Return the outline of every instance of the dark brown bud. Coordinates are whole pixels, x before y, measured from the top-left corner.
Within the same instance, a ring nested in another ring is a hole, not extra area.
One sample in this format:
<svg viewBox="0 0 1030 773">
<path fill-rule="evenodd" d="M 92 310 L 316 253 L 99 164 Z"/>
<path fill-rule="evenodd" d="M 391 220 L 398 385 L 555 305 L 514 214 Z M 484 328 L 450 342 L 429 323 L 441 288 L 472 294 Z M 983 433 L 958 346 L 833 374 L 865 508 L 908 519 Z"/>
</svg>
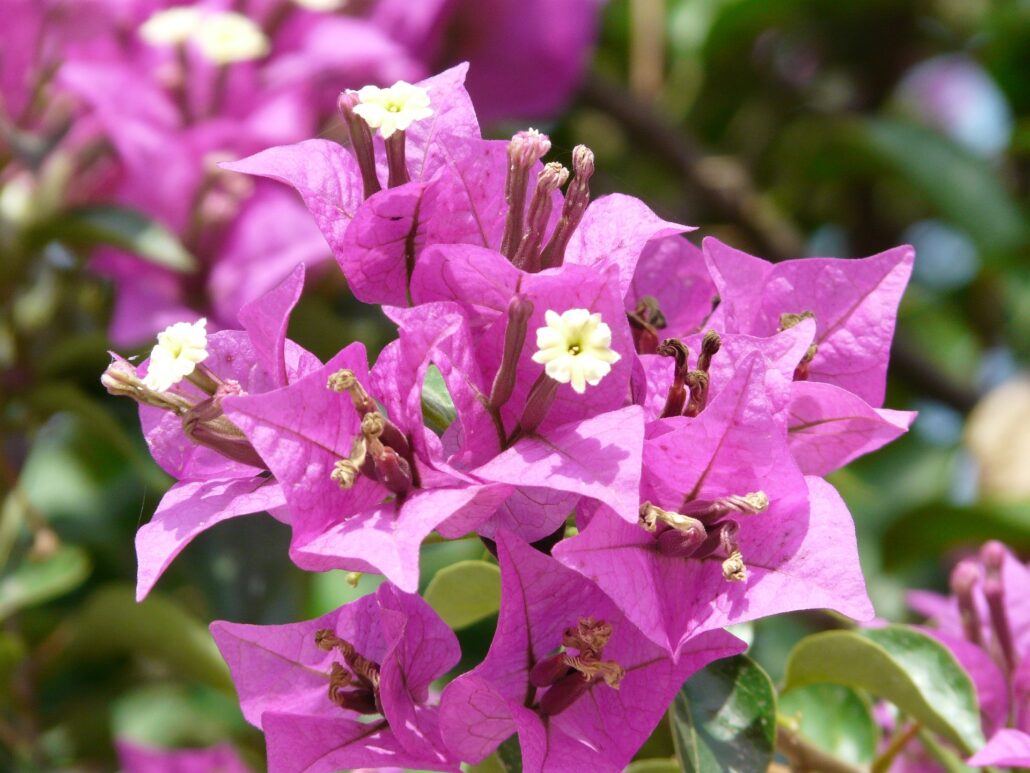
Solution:
<svg viewBox="0 0 1030 773">
<path fill-rule="evenodd" d="M 382 189 L 377 174 L 373 142 L 371 130 L 366 121 L 355 113 L 353 109 L 359 102 L 358 93 L 351 91 L 345 91 L 338 97 L 338 107 L 342 115 L 350 137 L 351 145 L 355 155 L 363 181 L 363 193 L 365 199 Z"/>
</svg>

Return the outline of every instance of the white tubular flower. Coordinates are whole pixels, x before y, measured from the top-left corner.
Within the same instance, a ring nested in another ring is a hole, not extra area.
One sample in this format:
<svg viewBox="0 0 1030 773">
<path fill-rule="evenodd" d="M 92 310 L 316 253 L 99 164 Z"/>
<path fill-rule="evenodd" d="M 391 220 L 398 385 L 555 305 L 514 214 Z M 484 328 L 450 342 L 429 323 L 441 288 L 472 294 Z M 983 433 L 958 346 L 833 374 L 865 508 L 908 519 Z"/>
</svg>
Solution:
<svg viewBox="0 0 1030 773">
<path fill-rule="evenodd" d="M 366 86 L 357 91 L 359 102 L 353 109 L 372 129 L 378 129 L 385 140 L 397 131 L 404 131 L 414 122 L 432 116 L 433 110 L 429 107 L 430 99 L 427 90 L 403 81 L 399 81 L 392 86 L 386 89 L 373 86 Z"/>
<path fill-rule="evenodd" d="M 202 318 L 195 323 L 181 322 L 173 324 L 158 334 L 158 344 L 154 346 L 150 355 L 147 373 L 143 380 L 144 386 L 154 391 L 163 392 L 193 372 L 197 364 L 208 358 L 207 343 L 206 319 Z"/>
<path fill-rule="evenodd" d="M 531 358 L 536 362 L 544 365 L 547 376 L 560 383 L 569 383 L 578 394 L 584 393 L 587 384 L 596 385 L 611 371 L 611 365 L 619 361 L 620 355 L 611 349 L 611 328 L 601 320 L 601 315 L 582 308 L 568 309 L 560 315 L 551 309 L 545 312 L 546 326 L 536 330 L 538 351 Z"/>
<path fill-rule="evenodd" d="M 189 40 L 200 26 L 203 16 L 201 10 L 195 7 L 187 6 L 176 6 L 164 10 L 156 11 L 142 24 L 139 30 L 140 35 L 145 42 L 153 46 L 173 46 L 183 44 Z"/>
<path fill-rule="evenodd" d="M 296 4 L 308 10 L 319 12 L 329 12 L 341 9 L 347 2 L 347 0 L 293 0 Z"/>
<path fill-rule="evenodd" d="M 251 19 L 241 14 L 232 12 L 219 12 L 204 16 L 202 25 L 192 34 L 192 39 L 203 56 L 214 64 L 223 65 L 258 59 L 268 54 L 270 46 L 268 39 L 260 27 Z"/>
</svg>

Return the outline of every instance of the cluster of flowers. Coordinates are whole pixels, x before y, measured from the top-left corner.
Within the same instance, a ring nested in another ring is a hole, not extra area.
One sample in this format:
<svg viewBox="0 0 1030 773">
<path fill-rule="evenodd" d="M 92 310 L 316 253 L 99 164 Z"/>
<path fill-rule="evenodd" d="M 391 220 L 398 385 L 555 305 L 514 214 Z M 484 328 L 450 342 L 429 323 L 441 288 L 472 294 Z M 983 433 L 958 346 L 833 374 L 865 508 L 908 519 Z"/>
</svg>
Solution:
<svg viewBox="0 0 1030 773">
<path fill-rule="evenodd" d="M 999 542 L 993 541 L 984 545 L 977 560 L 967 558 L 957 564 L 951 575 L 952 596 L 947 598 L 928 592 L 912 592 L 909 596 L 910 606 L 929 619 L 932 625 L 927 631 L 949 649 L 972 679 L 978 695 L 984 732 L 989 742 L 967 761 L 974 766 L 1030 767 L 1030 598 L 1025 594 L 1030 585 L 1030 570 Z M 919 759 L 904 761 L 903 772 L 914 773 L 936 769 Z"/>
<path fill-rule="evenodd" d="M 140 598 L 194 535 L 227 518 L 266 510 L 292 528 L 290 558 L 303 569 L 379 572 L 388 580 L 376 592 L 319 619 L 280 627 L 215 622 L 212 632 L 232 671 L 246 718 L 265 732 L 272 770 L 314 770 L 387 766 L 450 770 L 482 759 L 517 732 L 525 770 L 615 770 L 623 767 L 648 737 L 684 680 L 701 666 L 744 649 L 726 626 L 790 610 L 826 607 L 862 621 L 872 617 L 849 511 L 823 475 L 903 434 L 914 415 L 881 408 L 896 309 L 912 268 L 913 250 L 904 246 L 862 260 L 810 259 L 771 264 L 708 238 L 700 250 L 681 236 L 689 227 L 662 220 L 636 198 L 615 194 L 589 201 L 594 155 L 583 145 L 572 150 L 571 171 L 551 160 L 549 138 L 530 129 L 506 141 L 483 140 L 460 66 L 419 83 L 342 93 L 339 99 L 350 147 L 323 139 L 270 149 L 222 168 L 282 181 L 299 191 L 358 299 L 380 305 L 399 330 L 370 370 L 362 343 L 352 343 L 325 364 L 286 337 L 288 318 L 303 289 L 303 267 L 239 313 L 241 329 L 207 334 L 204 320 L 173 324 L 139 368 L 117 356 L 102 378 L 109 391 L 138 400 L 146 439 L 157 462 L 178 479 L 137 537 Z M 499 561 L 502 583 L 499 623 L 486 660 L 435 694 L 429 687 L 460 659 L 456 636 L 418 595 L 419 547 L 431 531 L 449 539 L 478 534 Z"/>
<path fill-rule="evenodd" d="M 341 87 L 425 77 L 439 61 L 477 61 L 475 88 L 491 119 L 552 114 L 576 85 L 595 35 L 601 0 L 361 0 L 0 0 L 0 16 L 8 28 L 0 64 L 0 151 L 11 139 L 12 153 L 0 152 L 0 214 L 38 215 L 40 205 L 28 202 L 36 189 L 68 190 L 71 204 L 116 203 L 145 213 L 176 234 L 200 266 L 189 275 L 143 261 L 125 250 L 105 249 L 93 258 L 92 269 L 114 282 L 117 297 L 110 335 L 118 345 L 137 345 L 175 320 L 206 314 L 217 327 L 234 327 L 240 307 L 278 284 L 297 264 L 328 262 L 325 244 L 294 196 L 278 186 L 223 172 L 217 163 L 332 130 L 335 95 Z M 52 145 L 61 147 L 41 176 L 36 155 Z M 9 155 L 28 160 L 4 168 Z"/>
</svg>

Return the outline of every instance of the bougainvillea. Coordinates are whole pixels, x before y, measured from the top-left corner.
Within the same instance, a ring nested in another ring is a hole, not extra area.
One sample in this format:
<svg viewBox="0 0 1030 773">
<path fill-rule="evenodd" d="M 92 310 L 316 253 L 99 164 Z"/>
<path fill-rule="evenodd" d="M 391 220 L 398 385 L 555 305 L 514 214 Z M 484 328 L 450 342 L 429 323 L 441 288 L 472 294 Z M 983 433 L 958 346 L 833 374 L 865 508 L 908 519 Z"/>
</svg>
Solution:
<svg viewBox="0 0 1030 773">
<path fill-rule="evenodd" d="M 862 621 L 872 618 L 849 512 L 834 487 L 819 477 L 903 434 L 913 416 L 881 408 L 894 317 L 914 256 L 906 246 L 858 261 L 823 259 L 770 264 L 708 239 L 700 251 L 681 235 L 691 228 L 663 220 L 636 198 L 615 194 L 590 201 L 594 154 L 576 146 L 569 162 L 545 161 L 551 142 L 537 130 L 520 131 L 507 143 L 482 139 L 461 66 L 417 83 L 344 92 L 338 101 L 350 143 L 314 140 L 266 150 L 222 168 L 285 182 L 299 192 L 358 299 L 382 305 L 398 332 L 370 369 L 362 344 L 350 343 L 325 365 L 285 339 L 286 320 L 302 286 L 299 272 L 239 314 L 244 330 L 202 335 L 202 323 L 189 318 L 163 332 L 150 358 L 137 369 L 117 357 L 103 379 L 110 391 L 136 398 L 154 456 L 180 480 L 138 540 L 142 593 L 190 537 L 220 519 L 266 507 L 292 527 L 290 558 L 303 568 L 382 573 L 390 580 L 377 591 L 319 620 L 271 628 L 215 622 L 212 631 L 233 673 L 246 718 L 266 732 L 271 766 L 278 770 L 317 770 L 377 764 L 447 769 L 479 760 L 517 736 L 525 770 L 621 770 L 649 735 L 684 680 L 701 667 L 744 648 L 724 627 L 789 610 L 827 608 Z M 497 632 L 484 661 L 437 692 L 429 684 L 453 668 L 459 655 L 453 634 L 418 597 L 420 544 L 433 532 L 445 539 L 477 535 L 500 563 L 501 602 Z"/>
<path fill-rule="evenodd" d="M 330 255 L 297 199 L 281 187 L 229 173 L 218 165 L 274 145 L 334 131 L 334 101 L 340 88 L 418 79 L 437 66 L 467 59 L 477 64 L 476 90 L 491 120 L 552 116 L 581 77 L 596 31 L 601 0 L 533 2 L 443 0 L 415 4 L 385 0 L 359 3 L 295 0 L 228 3 L 221 0 L 3 0 L 0 16 L 20 31 L 6 46 L 0 68 L 0 94 L 4 118 L 21 129 L 52 133 L 65 150 L 75 185 L 68 185 L 70 202 L 131 207 L 173 232 L 194 260 L 192 272 L 144 260 L 130 251 L 109 247 L 96 252 L 90 266 L 112 281 L 116 290 L 111 336 L 118 345 L 136 345 L 173 322 L 204 313 L 214 329 L 233 328 L 239 308 L 275 286 L 299 263 L 314 268 Z M 480 24 L 492 37 L 467 32 Z"/>
<path fill-rule="evenodd" d="M 978 559 L 967 558 L 957 563 L 951 575 L 952 597 L 946 598 L 924 591 L 912 592 L 909 597 L 911 606 L 929 618 L 930 632 L 949 648 L 971 677 L 977 690 L 987 745 L 969 760 L 971 765 L 1026 767 L 1030 762 L 1030 601 L 1025 592 L 1030 586 L 1030 570 L 1001 543 L 993 541 L 982 546 Z"/>
</svg>

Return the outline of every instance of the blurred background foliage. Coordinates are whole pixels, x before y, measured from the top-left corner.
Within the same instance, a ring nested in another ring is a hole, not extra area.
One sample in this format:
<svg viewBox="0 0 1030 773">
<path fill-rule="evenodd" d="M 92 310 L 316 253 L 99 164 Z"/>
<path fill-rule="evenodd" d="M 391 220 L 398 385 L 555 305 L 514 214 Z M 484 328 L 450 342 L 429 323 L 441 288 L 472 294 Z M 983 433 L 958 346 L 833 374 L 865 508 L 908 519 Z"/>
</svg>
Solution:
<svg viewBox="0 0 1030 773">
<path fill-rule="evenodd" d="M 1030 548 L 1030 287 L 1027 210 L 1030 182 L 1030 2 L 1007 0 L 611 0 L 591 71 L 573 104 L 549 131 L 559 157 L 582 141 L 597 153 L 596 194 L 617 190 L 642 197 L 660 212 L 771 260 L 811 255 L 864 256 L 906 241 L 917 246 L 916 273 L 901 310 L 887 406 L 921 411 L 912 433 L 831 477 L 855 514 L 863 563 L 877 610 L 885 619 L 906 620 L 905 589 L 942 586 L 954 557 L 989 537 L 1002 538 L 1025 555 Z M 232 520 L 200 536 L 168 571 L 151 600 L 135 605 L 133 537 L 171 481 L 148 457 L 131 402 L 110 399 L 99 386 L 111 289 L 81 269 L 97 243 L 130 244 L 144 259 L 189 270 L 172 237 L 127 211 L 63 210 L 60 195 L 68 171 L 42 160 L 40 190 L 29 204 L 7 199 L 0 210 L 31 206 L 30 228 L 0 230 L 0 566 L 0 769 L 114 768 L 114 737 L 161 745 L 208 745 L 231 738 L 251 764 L 261 764 L 262 738 L 244 723 L 205 624 L 215 618 L 273 624 L 321 614 L 376 587 L 376 578 L 304 574 L 286 562 L 287 529 L 265 516 Z M 380 313 L 350 300 L 338 272 L 326 272 L 307 292 L 291 324 L 291 336 L 324 358 L 359 338 L 375 353 L 392 335 Z M 479 541 L 427 544 L 423 556 L 423 588 L 460 630 L 464 668 L 483 655 L 493 632 L 491 576 L 482 578 L 485 598 L 448 609 L 455 564 L 484 558 Z M 808 632 L 834 626 L 826 615 L 804 614 L 763 621 L 752 630 L 754 657 L 779 680 L 791 645 Z M 641 756 L 670 755 L 672 741 L 663 727 Z M 501 138 L 518 126 L 495 126 L 490 132 Z"/>
</svg>

